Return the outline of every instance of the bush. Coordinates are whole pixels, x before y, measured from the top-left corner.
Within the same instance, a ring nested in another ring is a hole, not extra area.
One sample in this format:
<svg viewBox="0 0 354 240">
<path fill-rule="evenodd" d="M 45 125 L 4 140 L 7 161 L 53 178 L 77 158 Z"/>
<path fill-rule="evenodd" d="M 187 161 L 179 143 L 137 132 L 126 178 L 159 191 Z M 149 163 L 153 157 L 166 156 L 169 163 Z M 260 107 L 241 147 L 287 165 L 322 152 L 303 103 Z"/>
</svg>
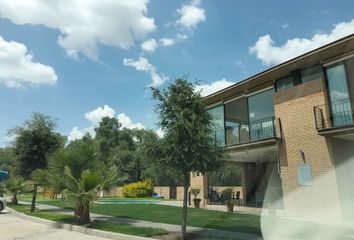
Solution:
<svg viewBox="0 0 354 240">
<path fill-rule="evenodd" d="M 123 196 L 126 197 L 136 198 L 137 197 L 151 197 L 153 192 L 153 184 L 152 180 L 148 179 L 141 182 L 137 182 L 125 185 L 124 184 L 123 191 Z"/>
</svg>

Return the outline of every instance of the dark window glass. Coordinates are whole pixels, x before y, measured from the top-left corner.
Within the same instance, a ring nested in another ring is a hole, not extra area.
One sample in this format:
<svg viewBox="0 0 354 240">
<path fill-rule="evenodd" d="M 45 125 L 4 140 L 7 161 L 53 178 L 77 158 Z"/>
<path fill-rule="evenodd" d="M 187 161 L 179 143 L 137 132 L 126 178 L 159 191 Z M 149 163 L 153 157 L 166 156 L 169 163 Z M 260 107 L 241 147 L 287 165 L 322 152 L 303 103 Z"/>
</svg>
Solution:
<svg viewBox="0 0 354 240">
<path fill-rule="evenodd" d="M 224 107 L 223 105 L 219 105 L 219 106 L 209 109 L 208 108 L 208 112 L 213 116 L 213 124 L 215 139 L 220 146 L 224 146 L 225 144 L 225 140 L 224 121 Z"/>
<path fill-rule="evenodd" d="M 351 105 L 349 97 L 348 86 L 345 67 L 344 63 L 340 63 L 327 67 L 326 71 L 328 82 L 329 94 L 334 126 L 339 126 L 353 123 Z"/>
<path fill-rule="evenodd" d="M 294 84 L 293 77 L 291 76 L 287 76 L 289 77 L 285 77 L 277 80 L 276 82 L 276 86 L 277 92 L 279 92 L 289 88 L 295 85 Z"/>
<path fill-rule="evenodd" d="M 250 141 L 249 140 L 248 115 L 247 104 L 247 98 L 241 98 L 236 100 L 229 103 L 225 104 L 225 123 L 226 145 L 232 145 Z"/>
<path fill-rule="evenodd" d="M 274 119 L 274 103 L 273 98 L 274 88 L 267 90 L 251 96 L 248 99 L 248 104 L 250 124 L 250 135 L 252 141 L 267 138 L 274 137 L 274 129 L 273 125 Z"/>
<path fill-rule="evenodd" d="M 349 93 L 349 97 L 351 101 L 352 112 L 354 109 L 354 57 L 352 57 L 350 58 L 345 60 L 345 64 L 348 81 Z"/>
<path fill-rule="evenodd" d="M 320 65 L 319 65 L 303 70 L 301 73 L 301 79 L 302 83 L 305 83 L 314 80 L 322 78 L 323 76 L 322 66 Z"/>
</svg>

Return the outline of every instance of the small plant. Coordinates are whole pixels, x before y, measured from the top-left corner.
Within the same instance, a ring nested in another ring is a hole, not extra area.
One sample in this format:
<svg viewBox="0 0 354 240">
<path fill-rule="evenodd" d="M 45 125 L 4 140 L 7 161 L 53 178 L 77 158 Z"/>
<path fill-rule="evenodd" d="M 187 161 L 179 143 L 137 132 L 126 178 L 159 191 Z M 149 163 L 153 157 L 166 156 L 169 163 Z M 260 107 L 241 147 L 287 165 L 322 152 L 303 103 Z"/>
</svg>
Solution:
<svg viewBox="0 0 354 240">
<path fill-rule="evenodd" d="M 233 212 L 234 206 L 236 204 L 236 200 L 232 199 L 232 195 L 234 192 L 232 188 L 227 188 L 222 191 L 222 192 L 225 198 L 226 198 L 225 203 L 226 203 L 228 212 Z"/>
<path fill-rule="evenodd" d="M 200 208 L 200 205 L 201 199 L 196 197 L 199 195 L 200 191 L 200 189 L 191 189 L 191 193 L 194 197 L 193 201 L 195 208 Z"/>
<path fill-rule="evenodd" d="M 200 190 L 201 189 L 191 189 L 191 193 L 194 197 L 194 199 L 197 199 L 198 194 L 199 196 Z"/>
<path fill-rule="evenodd" d="M 228 212 L 232 212 L 234 211 L 234 207 L 237 202 L 236 200 L 232 199 L 228 200 L 226 200 L 225 203 L 226 203 Z"/>
</svg>

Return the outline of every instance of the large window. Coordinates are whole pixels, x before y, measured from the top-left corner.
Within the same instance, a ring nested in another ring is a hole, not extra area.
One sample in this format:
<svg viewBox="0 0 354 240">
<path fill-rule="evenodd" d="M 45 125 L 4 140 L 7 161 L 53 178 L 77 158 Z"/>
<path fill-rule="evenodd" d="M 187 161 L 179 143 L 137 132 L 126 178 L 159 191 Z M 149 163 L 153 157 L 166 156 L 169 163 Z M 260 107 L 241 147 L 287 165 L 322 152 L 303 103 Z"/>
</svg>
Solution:
<svg viewBox="0 0 354 240">
<path fill-rule="evenodd" d="M 222 105 L 220 105 L 213 108 L 207 110 L 213 117 L 213 121 L 214 135 L 215 139 L 220 146 L 224 146 L 225 144 L 225 140 L 224 121 L 224 106 Z"/>
<path fill-rule="evenodd" d="M 244 97 L 225 104 L 225 119 L 226 145 L 232 145 L 250 141 L 249 140 L 249 135 L 248 118 L 247 99 Z"/>
<path fill-rule="evenodd" d="M 277 80 L 276 82 L 276 86 L 277 92 L 280 92 L 284 90 L 294 86 L 293 76 L 291 75 L 292 76 L 288 76 Z"/>
<path fill-rule="evenodd" d="M 301 73 L 301 82 L 303 83 L 318 79 L 322 78 L 323 76 L 323 72 L 321 64 L 304 70 Z"/>
<path fill-rule="evenodd" d="M 250 126 L 250 136 L 252 141 L 257 140 L 274 137 L 274 103 L 273 98 L 274 88 L 267 90 L 248 97 L 248 103 Z"/>
<path fill-rule="evenodd" d="M 329 66 L 326 70 L 328 82 L 329 94 L 331 108 L 332 112 L 333 120 L 333 125 L 336 126 L 351 124 L 353 123 L 353 118 L 351 104 L 349 96 L 348 85 L 345 64 L 342 62 L 334 65 Z"/>
</svg>

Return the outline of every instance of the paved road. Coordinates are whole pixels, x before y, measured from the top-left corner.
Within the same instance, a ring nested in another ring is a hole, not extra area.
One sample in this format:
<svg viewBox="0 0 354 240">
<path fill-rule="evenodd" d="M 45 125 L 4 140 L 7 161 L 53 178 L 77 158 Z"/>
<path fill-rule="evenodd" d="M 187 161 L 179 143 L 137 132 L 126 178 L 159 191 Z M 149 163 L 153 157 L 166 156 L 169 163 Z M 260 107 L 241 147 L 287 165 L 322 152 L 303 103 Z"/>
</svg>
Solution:
<svg viewBox="0 0 354 240">
<path fill-rule="evenodd" d="M 17 217 L 10 213 L 0 213 L 0 240 L 46 240 L 50 239 L 61 240 L 79 240 L 83 239 L 88 240 L 103 240 L 108 238 L 104 238 L 86 235 L 81 233 L 64 230 L 51 227 L 47 226 L 47 225 L 30 221 Z"/>
</svg>

